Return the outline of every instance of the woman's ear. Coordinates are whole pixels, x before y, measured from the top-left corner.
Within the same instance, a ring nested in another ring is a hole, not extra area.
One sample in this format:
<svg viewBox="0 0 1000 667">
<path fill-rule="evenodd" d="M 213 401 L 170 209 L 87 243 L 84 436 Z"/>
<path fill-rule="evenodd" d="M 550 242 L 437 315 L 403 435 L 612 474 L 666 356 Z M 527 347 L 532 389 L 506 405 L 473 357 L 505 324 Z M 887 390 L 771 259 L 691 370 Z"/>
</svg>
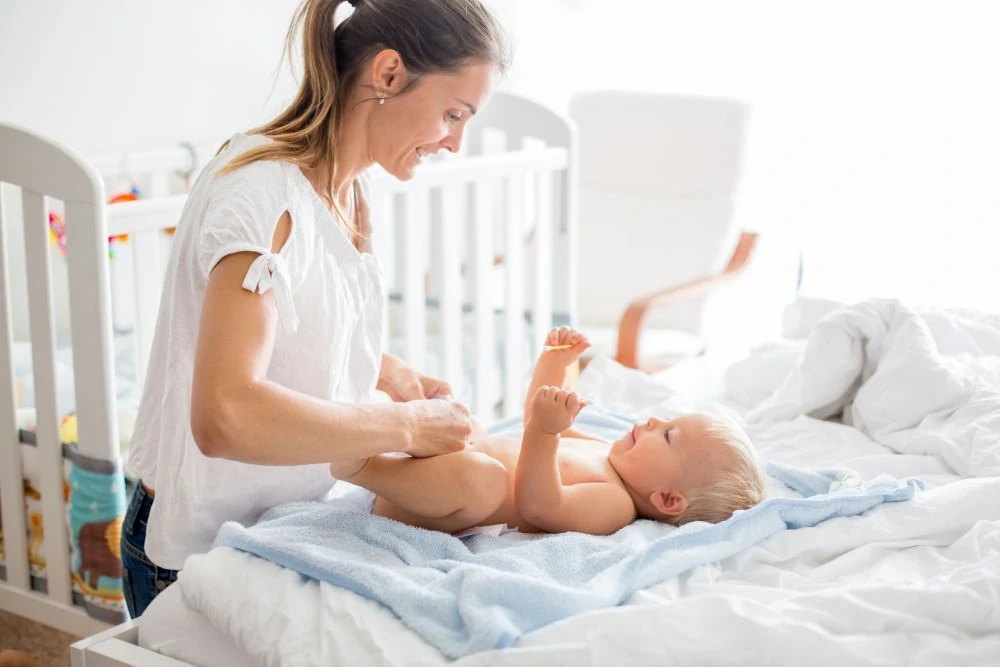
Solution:
<svg viewBox="0 0 1000 667">
<path fill-rule="evenodd" d="M 674 517 L 682 515 L 687 510 L 688 502 L 686 497 L 683 493 L 676 491 L 655 491 L 650 494 L 649 500 L 652 506 L 662 515 Z"/>
<path fill-rule="evenodd" d="M 372 61 L 372 85 L 377 92 L 390 96 L 398 93 L 403 89 L 406 79 L 406 68 L 399 53 L 392 49 L 384 49 L 375 55 Z"/>
</svg>

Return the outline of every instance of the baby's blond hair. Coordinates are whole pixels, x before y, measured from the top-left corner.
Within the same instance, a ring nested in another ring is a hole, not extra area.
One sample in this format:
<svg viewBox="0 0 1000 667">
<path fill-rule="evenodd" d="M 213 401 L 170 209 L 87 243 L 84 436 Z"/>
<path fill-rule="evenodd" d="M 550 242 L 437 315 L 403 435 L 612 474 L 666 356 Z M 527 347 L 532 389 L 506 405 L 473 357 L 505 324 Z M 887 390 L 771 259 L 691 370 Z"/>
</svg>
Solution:
<svg viewBox="0 0 1000 667">
<path fill-rule="evenodd" d="M 727 417 L 710 416 L 712 422 L 706 429 L 706 433 L 728 449 L 731 455 L 729 464 L 716 472 L 710 483 L 687 494 L 688 505 L 686 511 L 668 522 L 677 526 L 696 521 L 716 523 L 730 518 L 735 511 L 748 509 L 760 503 L 764 499 L 765 487 L 764 474 L 759 465 L 751 440 L 745 431 Z"/>
</svg>

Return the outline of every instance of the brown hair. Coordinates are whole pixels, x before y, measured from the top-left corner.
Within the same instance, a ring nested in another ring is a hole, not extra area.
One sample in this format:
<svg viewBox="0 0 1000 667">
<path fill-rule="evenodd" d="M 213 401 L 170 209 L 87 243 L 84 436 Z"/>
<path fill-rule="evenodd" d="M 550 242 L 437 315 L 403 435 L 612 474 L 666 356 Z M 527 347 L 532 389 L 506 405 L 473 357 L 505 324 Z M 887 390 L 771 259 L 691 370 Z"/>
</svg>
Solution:
<svg viewBox="0 0 1000 667">
<path fill-rule="evenodd" d="M 354 13 L 335 27 L 334 15 L 344 0 L 304 0 L 297 11 L 286 36 L 286 49 L 291 57 L 295 37 L 301 28 L 303 76 L 295 98 L 277 118 L 249 133 L 268 136 L 272 142 L 243 152 L 220 171 L 230 171 L 260 160 L 279 160 L 310 168 L 324 166 L 332 172 L 336 163 L 335 138 L 349 93 L 357 83 L 364 63 L 382 49 L 392 49 L 398 52 L 412 78 L 403 94 L 415 85 L 422 75 L 457 72 L 467 64 L 490 62 L 502 72 L 508 67 L 509 51 L 501 27 L 481 0 L 353 0 Z"/>
</svg>

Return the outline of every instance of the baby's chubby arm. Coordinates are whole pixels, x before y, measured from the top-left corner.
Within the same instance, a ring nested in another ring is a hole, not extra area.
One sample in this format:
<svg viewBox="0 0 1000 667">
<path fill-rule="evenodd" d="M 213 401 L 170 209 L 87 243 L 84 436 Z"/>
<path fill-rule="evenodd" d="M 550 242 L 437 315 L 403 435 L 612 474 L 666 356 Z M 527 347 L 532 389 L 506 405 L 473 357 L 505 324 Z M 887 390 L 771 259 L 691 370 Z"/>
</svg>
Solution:
<svg viewBox="0 0 1000 667">
<path fill-rule="evenodd" d="M 532 400 L 539 388 L 546 386 L 562 387 L 565 385 L 568 367 L 577 360 L 584 351 L 590 347 L 590 342 L 584 335 L 568 327 L 563 327 L 549 331 L 544 344 L 545 346 L 536 363 L 531 383 L 526 395 L 524 416 L 525 424 L 529 420 Z"/>
<path fill-rule="evenodd" d="M 560 504 L 535 517 L 522 514 L 528 522 L 542 530 L 552 533 L 561 532 L 577 532 L 595 535 L 609 535 L 633 522 L 637 516 L 634 503 L 626 490 L 619 486 L 608 482 L 591 482 L 564 487 Z"/>
<path fill-rule="evenodd" d="M 584 404 L 576 395 L 557 387 L 540 387 L 532 399 L 515 475 L 515 500 L 520 514 L 528 522 L 540 529 L 549 532 L 579 532 L 591 534 L 610 534 L 632 522 L 636 516 L 634 504 L 627 491 L 616 485 L 604 482 L 594 482 L 563 486 L 559 471 L 557 452 L 561 432 L 566 430 Z"/>
</svg>

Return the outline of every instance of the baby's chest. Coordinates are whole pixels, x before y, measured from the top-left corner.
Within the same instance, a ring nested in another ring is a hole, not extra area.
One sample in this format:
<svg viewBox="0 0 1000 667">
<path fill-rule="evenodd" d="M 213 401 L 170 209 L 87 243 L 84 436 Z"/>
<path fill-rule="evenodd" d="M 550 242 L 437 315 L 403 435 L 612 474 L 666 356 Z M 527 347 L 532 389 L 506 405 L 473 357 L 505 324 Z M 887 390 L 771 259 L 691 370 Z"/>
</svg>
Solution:
<svg viewBox="0 0 1000 667">
<path fill-rule="evenodd" d="M 595 448 L 586 446 L 566 446 L 570 443 L 563 442 L 560 448 L 558 458 L 560 474 L 563 485 L 570 485 L 591 482 L 603 482 L 612 481 L 615 475 L 605 456 Z"/>
</svg>

